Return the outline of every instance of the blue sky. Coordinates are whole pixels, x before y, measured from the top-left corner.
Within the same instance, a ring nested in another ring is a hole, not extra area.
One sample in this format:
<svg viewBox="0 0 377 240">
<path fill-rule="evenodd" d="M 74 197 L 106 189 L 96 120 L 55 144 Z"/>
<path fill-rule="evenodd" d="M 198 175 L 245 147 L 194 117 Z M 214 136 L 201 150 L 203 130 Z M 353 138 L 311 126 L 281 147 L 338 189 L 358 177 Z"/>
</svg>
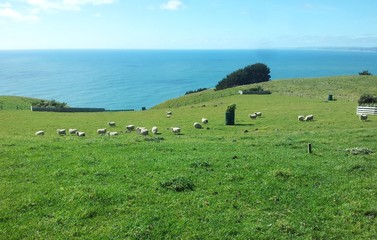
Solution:
<svg viewBox="0 0 377 240">
<path fill-rule="evenodd" d="M 0 0 L 0 49 L 85 49 L 89 48 L 122 49 L 257 49 L 303 47 L 377 47 L 377 27 L 376 0 L 210 0 Z"/>
</svg>

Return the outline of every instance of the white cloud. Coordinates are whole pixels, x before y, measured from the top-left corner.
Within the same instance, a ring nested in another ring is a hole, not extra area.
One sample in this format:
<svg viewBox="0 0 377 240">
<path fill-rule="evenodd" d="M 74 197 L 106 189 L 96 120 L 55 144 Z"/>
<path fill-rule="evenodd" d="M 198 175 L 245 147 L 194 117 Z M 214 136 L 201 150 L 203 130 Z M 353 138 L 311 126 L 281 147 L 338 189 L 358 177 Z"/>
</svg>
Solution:
<svg viewBox="0 0 377 240">
<path fill-rule="evenodd" d="M 177 10 L 181 9 L 183 6 L 183 5 L 182 1 L 178 0 L 169 0 L 169 1 L 161 5 L 161 9 L 174 11 Z"/>
<path fill-rule="evenodd" d="M 39 15 L 44 12 L 59 11 L 80 11 L 84 6 L 89 5 L 95 5 L 95 6 L 114 3 L 117 0 L 18 0 L 17 4 L 13 5 L 8 2 L 0 3 L 0 19 L 2 23 L 8 20 L 19 22 L 34 22 L 39 20 Z"/>
<path fill-rule="evenodd" d="M 58 0 L 60 1 L 52 0 L 25 0 L 25 2 L 35 8 L 42 10 L 60 10 L 73 11 L 77 11 L 81 10 L 81 7 L 87 5 L 101 5 L 114 3 L 114 0 Z"/>
<path fill-rule="evenodd" d="M 5 4 L 0 4 L 0 18 L 18 22 L 34 22 L 38 21 L 39 17 L 34 14 L 30 12 L 26 13 L 22 13 L 13 9 L 12 5 L 8 3 L 3 3 Z"/>
</svg>

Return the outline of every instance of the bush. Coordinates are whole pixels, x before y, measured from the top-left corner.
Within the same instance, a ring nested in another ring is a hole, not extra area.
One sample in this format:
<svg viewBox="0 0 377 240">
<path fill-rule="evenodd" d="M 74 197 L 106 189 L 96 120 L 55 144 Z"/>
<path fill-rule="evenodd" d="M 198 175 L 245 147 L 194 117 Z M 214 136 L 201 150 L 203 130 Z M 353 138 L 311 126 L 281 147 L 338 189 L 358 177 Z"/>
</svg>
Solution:
<svg viewBox="0 0 377 240">
<path fill-rule="evenodd" d="M 234 112 L 236 109 L 236 104 L 231 104 L 233 105 L 229 105 L 226 110 L 226 112 Z"/>
<path fill-rule="evenodd" d="M 54 100 L 48 101 L 44 100 L 40 100 L 42 101 L 32 103 L 32 106 L 36 107 L 49 108 L 65 108 L 67 107 L 67 103 L 61 102 L 63 103 L 59 102 L 58 102 Z"/>
<path fill-rule="evenodd" d="M 367 70 L 363 70 L 365 71 L 359 72 L 359 75 L 373 75 Z"/>
<path fill-rule="evenodd" d="M 249 84 L 269 81 L 270 79 L 270 69 L 265 64 L 261 63 L 255 63 L 257 64 L 250 65 L 245 67 L 245 68 L 237 70 L 228 75 L 227 76 L 227 77 L 220 81 L 216 86 L 215 90 L 221 90 L 237 86 Z"/>
<path fill-rule="evenodd" d="M 186 95 L 199 92 L 207 90 L 209 88 L 199 88 L 199 89 L 191 91 L 188 91 L 184 94 Z"/>
<path fill-rule="evenodd" d="M 377 103 L 377 97 L 375 97 L 369 94 L 364 94 L 359 98 L 358 103 L 360 106 L 365 105 L 376 105 Z"/>
</svg>

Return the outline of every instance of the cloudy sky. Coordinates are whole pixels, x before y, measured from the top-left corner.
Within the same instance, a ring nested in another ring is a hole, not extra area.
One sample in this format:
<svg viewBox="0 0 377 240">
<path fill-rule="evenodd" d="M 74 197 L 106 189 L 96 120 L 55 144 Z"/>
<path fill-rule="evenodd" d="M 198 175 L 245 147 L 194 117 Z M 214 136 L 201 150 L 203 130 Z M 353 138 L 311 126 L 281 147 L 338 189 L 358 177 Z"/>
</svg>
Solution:
<svg viewBox="0 0 377 240">
<path fill-rule="evenodd" d="M 241 49 L 307 47 L 377 47 L 377 27 L 376 0 L 0 0 L 0 49 L 85 49 L 89 48 L 122 49 Z"/>
</svg>

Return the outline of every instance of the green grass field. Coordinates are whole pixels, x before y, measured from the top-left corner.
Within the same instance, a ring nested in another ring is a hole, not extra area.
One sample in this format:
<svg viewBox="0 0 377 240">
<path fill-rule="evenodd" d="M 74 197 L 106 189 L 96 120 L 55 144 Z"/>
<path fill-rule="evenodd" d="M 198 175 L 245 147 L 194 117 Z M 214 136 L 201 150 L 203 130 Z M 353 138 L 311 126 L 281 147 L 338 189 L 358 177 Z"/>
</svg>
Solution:
<svg viewBox="0 0 377 240">
<path fill-rule="evenodd" d="M 14 108 L 16 101 L 23 101 L 27 107 L 28 99 L 0 97 L 3 108 L 0 112 L 0 188 L 0 239 L 377 239 L 377 160 L 376 156 L 377 116 L 369 116 L 368 122 L 359 120 L 356 111 L 358 97 L 364 93 L 377 94 L 377 77 L 352 76 L 315 79 L 296 79 L 264 83 L 262 88 L 273 91 L 271 95 L 238 95 L 237 91 L 246 87 L 217 91 L 209 90 L 165 102 L 147 111 L 89 113 L 61 113 L 33 112 Z M 125 133 L 125 126 L 130 124 L 146 127 L 158 126 L 161 134 L 144 137 L 133 132 Z M 225 126 L 225 108 L 234 102 L 237 106 L 235 126 Z M 85 137 L 56 135 L 56 128 L 77 128 L 87 133 Z M 120 133 L 118 137 L 98 136 L 96 130 L 103 127 Z M 191 125 L 205 116 L 210 122 L 202 129 L 196 129 Z M 299 122 L 296 116 L 314 114 L 314 122 Z M 181 135 L 174 135 L 167 127 L 179 126 L 182 130 Z M 252 121 L 247 115 L 260 110 L 263 116 Z M 45 136 L 34 136 L 37 130 L 45 130 Z M 111 128 L 107 126 L 107 121 L 115 121 L 117 126 Z M 328 94 L 333 94 L 336 101 L 326 101 Z M 174 112 L 171 118 L 166 117 L 166 110 Z M 373 151 L 349 152 L 357 148 Z M 311 142 L 313 152 L 308 154 L 307 147 Z"/>
</svg>

